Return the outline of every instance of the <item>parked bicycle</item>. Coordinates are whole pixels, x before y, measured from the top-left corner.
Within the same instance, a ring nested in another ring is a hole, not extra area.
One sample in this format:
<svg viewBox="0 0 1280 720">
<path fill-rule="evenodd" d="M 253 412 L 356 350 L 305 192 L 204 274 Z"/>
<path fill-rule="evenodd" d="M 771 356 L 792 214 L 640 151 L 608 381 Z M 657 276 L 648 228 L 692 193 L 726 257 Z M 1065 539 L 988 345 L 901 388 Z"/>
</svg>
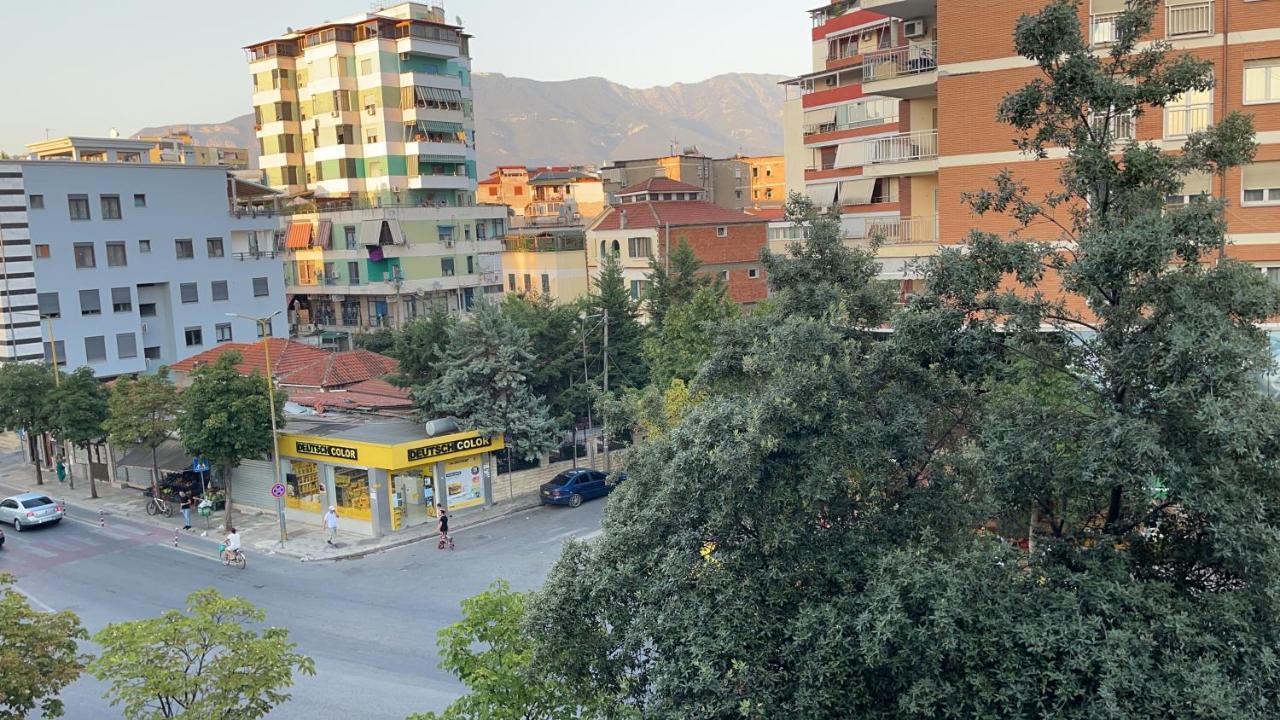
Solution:
<svg viewBox="0 0 1280 720">
<path fill-rule="evenodd" d="M 147 514 L 153 516 L 159 514 L 167 517 L 171 517 L 173 513 L 173 508 L 171 504 L 159 497 L 152 496 L 147 499 L 146 510 Z"/>
</svg>

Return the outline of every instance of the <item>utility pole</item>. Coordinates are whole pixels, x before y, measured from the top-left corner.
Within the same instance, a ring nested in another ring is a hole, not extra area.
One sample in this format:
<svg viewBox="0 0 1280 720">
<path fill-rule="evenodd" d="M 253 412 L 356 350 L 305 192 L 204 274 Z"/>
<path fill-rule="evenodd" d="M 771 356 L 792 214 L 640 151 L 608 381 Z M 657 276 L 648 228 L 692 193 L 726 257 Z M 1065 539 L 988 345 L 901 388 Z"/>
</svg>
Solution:
<svg viewBox="0 0 1280 720">
<path fill-rule="evenodd" d="M 607 308 L 602 308 L 603 336 L 603 391 L 607 397 L 609 390 L 609 318 Z M 605 461 L 605 473 L 611 472 L 610 444 L 608 421 L 608 416 L 606 412 L 603 419 L 603 430 Z"/>
<path fill-rule="evenodd" d="M 266 379 L 268 387 L 269 407 L 269 416 L 271 431 L 271 450 L 273 465 L 273 484 L 281 482 L 281 469 L 278 450 L 274 395 L 274 378 L 270 358 L 270 340 L 273 336 L 271 329 L 271 323 L 275 316 L 281 314 L 280 309 L 270 315 L 262 318 L 252 317 L 234 313 L 226 313 L 227 316 L 254 321 L 261 336 L 264 347 L 264 359 L 266 366 Z M 278 497 L 277 502 L 278 523 L 280 547 L 284 547 L 287 537 L 283 497 Z M 230 515 L 231 507 L 228 502 L 224 525 L 230 528 Z M 225 478 L 229 484 L 231 478 Z"/>
<path fill-rule="evenodd" d="M 52 360 L 52 369 L 54 378 L 55 388 L 60 387 L 60 372 L 58 368 L 58 357 L 56 345 L 56 339 L 53 328 L 53 316 L 46 316 L 50 341 L 50 345 Z M 62 454 L 65 459 L 65 470 L 70 490 L 74 490 L 74 482 L 72 470 L 71 456 L 65 443 L 61 441 L 62 449 Z"/>
<path fill-rule="evenodd" d="M 587 411 L 587 427 L 584 433 L 584 446 L 588 452 L 588 462 L 594 470 L 595 455 L 590 434 L 593 429 L 592 422 L 592 414 L 590 393 L 589 370 L 585 321 L 585 317 L 582 321 L 582 339 L 584 374 L 584 385 L 586 389 Z"/>
</svg>

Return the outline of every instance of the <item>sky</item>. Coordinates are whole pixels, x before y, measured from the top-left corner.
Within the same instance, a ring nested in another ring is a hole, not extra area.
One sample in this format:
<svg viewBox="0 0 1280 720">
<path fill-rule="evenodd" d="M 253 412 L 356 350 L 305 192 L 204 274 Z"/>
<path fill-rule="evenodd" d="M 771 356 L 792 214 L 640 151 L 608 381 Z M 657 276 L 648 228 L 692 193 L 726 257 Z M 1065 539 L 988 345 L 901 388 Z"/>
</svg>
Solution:
<svg viewBox="0 0 1280 720">
<path fill-rule="evenodd" d="M 250 79 L 242 46 L 280 35 L 290 26 L 297 28 L 363 12 L 382 4 L 361 0 L 224 0 L 218 3 L 147 0 L 0 0 L 0 28 L 6 28 L 0 49 L 0 151 L 21 152 L 27 143 L 65 135 L 105 136 L 114 127 L 125 137 L 148 125 L 220 122 L 250 111 Z M 544 80 L 599 76 L 634 88 L 697 81 L 728 72 L 799 74 L 810 70 L 808 9 L 820 4 L 812 0 L 570 0 L 437 0 L 429 4 L 444 5 L 449 20 L 459 15 L 470 35 L 474 70 Z"/>
</svg>

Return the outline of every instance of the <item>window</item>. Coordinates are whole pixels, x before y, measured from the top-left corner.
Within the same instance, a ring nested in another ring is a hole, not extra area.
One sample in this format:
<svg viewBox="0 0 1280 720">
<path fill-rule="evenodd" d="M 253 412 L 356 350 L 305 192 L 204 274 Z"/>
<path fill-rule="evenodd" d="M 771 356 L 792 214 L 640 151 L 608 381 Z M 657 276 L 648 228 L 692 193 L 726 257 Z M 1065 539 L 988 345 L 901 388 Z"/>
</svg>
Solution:
<svg viewBox="0 0 1280 720">
<path fill-rule="evenodd" d="M 721 238 L 728 237 L 728 230 L 727 226 L 718 226 L 715 228 L 716 236 Z"/>
<path fill-rule="evenodd" d="M 150 346 L 144 347 L 143 354 L 145 359 L 150 360 L 159 360 L 161 357 L 161 348 L 158 346 Z"/>
<path fill-rule="evenodd" d="M 42 194 L 33 194 L 29 196 L 29 209 L 44 209 L 44 199 Z"/>
<path fill-rule="evenodd" d="M 43 343 L 45 360 L 58 366 L 64 366 L 67 364 L 64 341 L 60 340 L 51 345 L 48 341 Z"/>
<path fill-rule="evenodd" d="M 120 359 L 136 358 L 137 354 L 137 347 L 135 334 L 131 332 L 116 334 L 117 354 Z"/>
<path fill-rule="evenodd" d="M 46 258 L 50 257 L 50 246 L 47 244 L 35 244 L 35 257 L 40 258 Z"/>
<path fill-rule="evenodd" d="M 92 268 L 96 267 L 94 248 L 93 243 L 74 243 L 73 250 L 76 268 Z"/>
<path fill-rule="evenodd" d="M 516 275 L 513 273 L 508 273 L 508 284 L 509 290 L 513 292 L 516 291 Z"/>
<path fill-rule="evenodd" d="M 643 299 L 647 291 L 648 285 L 648 280 L 632 280 L 630 283 L 631 295 L 632 299 L 639 300 Z"/>
<path fill-rule="evenodd" d="M 1165 138 L 1184 137 L 1192 133 L 1207 129 L 1212 122 L 1213 108 L 1213 90 L 1197 91 L 1193 90 L 1169 102 L 1164 111 L 1165 121 Z"/>
<path fill-rule="evenodd" d="M 155 317 L 157 314 L 157 307 L 155 303 L 139 303 L 139 313 L 140 317 Z"/>
<path fill-rule="evenodd" d="M 353 126 L 349 124 L 345 124 L 335 126 L 336 140 L 336 144 L 354 144 L 354 135 Z"/>
<path fill-rule="evenodd" d="M 124 242 L 106 242 L 106 249 L 108 267 L 122 267 L 127 265 L 126 246 Z"/>
<path fill-rule="evenodd" d="M 144 208 L 147 206 L 146 201 L 146 195 L 141 193 L 136 193 L 133 195 L 134 205 L 135 207 Z"/>
<path fill-rule="evenodd" d="M 194 257 L 193 242 L 191 239 L 177 239 L 175 242 L 175 250 L 177 259 L 191 259 Z"/>
<path fill-rule="evenodd" d="M 117 313 L 124 312 L 130 312 L 132 309 L 132 295 L 130 287 L 112 287 L 111 292 L 113 311 Z"/>
<path fill-rule="evenodd" d="M 184 332 L 185 344 L 189 347 L 203 345 L 202 330 L 201 326 L 185 327 Z"/>
<path fill-rule="evenodd" d="M 120 199 L 118 195 L 101 195 L 100 202 L 103 220 L 121 219 L 121 210 Z"/>
<path fill-rule="evenodd" d="M 367 75 L 372 73 L 372 60 L 367 58 L 359 60 L 360 74 L 363 75 Z"/>
<path fill-rule="evenodd" d="M 355 249 L 357 245 L 357 241 L 356 228 L 353 226 L 344 226 L 344 236 L 346 249 Z"/>
<path fill-rule="evenodd" d="M 139 249 L 139 253 L 143 254 L 147 254 L 151 252 L 151 240 L 138 240 Z"/>
<path fill-rule="evenodd" d="M 356 261 L 350 261 L 347 263 L 348 281 L 350 285 L 358 285 L 360 282 L 360 264 Z"/>
<path fill-rule="evenodd" d="M 206 239 L 207 255 L 211 258 L 219 258 L 224 257 L 223 237 L 210 237 Z"/>
<path fill-rule="evenodd" d="M 523 274 L 523 286 L 525 293 L 529 292 L 532 288 L 531 275 L 526 273 L 527 274 Z"/>
<path fill-rule="evenodd" d="M 455 275 L 455 259 L 450 257 L 451 258 L 441 258 L 441 267 L 442 275 L 447 277 Z"/>
<path fill-rule="evenodd" d="M 549 295 L 551 291 L 550 286 L 550 278 L 549 274 L 543 273 L 541 276 L 541 292 L 545 295 Z"/>
<path fill-rule="evenodd" d="M 41 317 L 49 317 L 56 318 L 60 317 L 60 306 L 59 297 L 57 292 L 46 292 L 37 294 L 37 300 L 38 312 Z"/>
<path fill-rule="evenodd" d="M 198 287 L 197 283 L 192 282 L 190 283 L 182 283 L 179 285 L 181 302 L 185 304 L 198 303 Z"/>
<path fill-rule="evenodd" d="M 721 281 L 728 282 L 730 279 L 730 271 L 724 270 L 719 272 L 719 277 Z"/>
<path fill-rule="evenodd" d="M 84 340 L 86 359 L 89 362 L 102 361 L 106 360 L 106 353 L 105 336 L 86 336 Z"/>
<path fill-rule="evenodd" d="M 1270 59 L 1254 62 L 1246 62 L 1244 72 L 1244 102 L 1248 104 L 1259 103 L 1280 102 L 1280 59 Z"/>
<path fill-rule="evenodd" d="M 87 195 L 68 195 L 69 213 L 71 220 L 90 220 L 91 218 L 88 197 Z"/>
<path fill-rule="evenodd" d="M 474 256 L 466 256 L 467 275 L 475 274 L 474 263 Z"/>
<path fill-rule="evenodd" d="M 1275 285 L 1280 285 L 1280 267 L 1265 267 L 1261 269 L 1269 282 Z"/>
<path fill-rule="evenodd" d="M 232 341 L 232 328 L 231 323 L 219 323 L 215 325 L 215 340 L 219 343 Z"/>
<path fill-rule="evenodd" d="M 1269 162 L 1257 162 L 1243 167 L 1243 200 L 1245 205 L 1268 204 L 1280 203 L 1280 160 Z"/>
<path fill-rule="evenodd" d="M 633 237 L 628 239 L 628 256 L 631 258 L 644 258 L 651 257 L 651 239 L 648 237 Z"/>
<path fill-rule="evenodd" d="M 269 295 L 269 285 L 267 277 L 256 277 L 252 279 L 253 291 L 253 295 L 256 297 L 263 297 Z"/>
<path fill-rule="evenodd" d="M 257 323 L 257 337 L 261 338 L 273 336 L 273 330 L 271 321 L 263 323 Z"/>
<path fill-rule="evenodd" d="M 488 186 L 488 195 L 491 197 L 496 197 L 498 194 L 498 186 Z"/>
<path fill-rule="evenodd" d="M 759 279 L 759 269 L 754 267 L 748 269 L 748 275 L 747 275 L 749 279 Z"/>
<path fill-rule="evenodd" d="M 213 301 L 225 301 L 229 299 L 228 282 L 225 280 L 216 280 L 211 282 L 211 296 Z"/>
<path fill-rule="evenodd" d="M 81 310 L 81 314 L 87 316 L 101 314 L 100 296 L 99 289 L 93 289 L 79 290 L 79 302 Z"/>
</svg>

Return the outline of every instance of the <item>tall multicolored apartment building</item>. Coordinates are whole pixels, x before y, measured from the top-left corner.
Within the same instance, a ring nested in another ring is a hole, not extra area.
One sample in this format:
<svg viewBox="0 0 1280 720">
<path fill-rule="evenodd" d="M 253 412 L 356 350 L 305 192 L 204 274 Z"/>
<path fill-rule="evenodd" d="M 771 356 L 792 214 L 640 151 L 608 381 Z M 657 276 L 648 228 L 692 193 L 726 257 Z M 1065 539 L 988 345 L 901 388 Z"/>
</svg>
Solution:
<svg viewBox="0 0 1280 720">
<path fill-rule="evenodd" d="M 973 227 L 1000 232 L 1012 227 L 1006 218 L 975 217 L 961 201 L 962 192 L 990 186 L 990 178 L 1007 168 L 1030 186 L 1034 196 L 1057 183 L 1062 154 L 1036 162 L 1013 147 L 1014 131 L 996 120 L 996 108 L 1004 95 L 1037 77 L 1039 70 L 1013 50 L 1011 32 L 1019 16 L 1042 9 L 1045 0 L 844 0 L 811 11 L 814 72 L 788 81 L 789 98 L 784 112 L 789 189 L 804 192 L 823 206 L 839 206 L 846 234 L 855 242 L 879 232 L 886 240 L 880 251 L 886 277 L 902 277 L 905 289 L 912 283 L 907 258 L 932 254 L 940 244 L 959 244 Z M 1217 84 L 1212 92 L 1190 94 L 1165 108 L 1152 108 L 1138 118 L 1120 120 L 1122 133 L 1176 150 L 1190 134 L 1237 110 L 1253 115 L 1260 149 L 1254 164 L 1228 174 L 1224 183 L 1192 177 L 1175 203 L 1204 191 L 1226 200 L 1230 253 L 1280 281 L 1280 0 L 1165 0 L 1159 9 L 1150 40 L 1162 40 L 1215 64 Z M 1125 0 L 1081 0 L 1079 7 L 1081 28 L 1101 53 L 1114 38 L 1116 16 L 1125 8 Z"/>
<path fill-rule="evenodd" d="M 458 24 L 448 23 L 441 7 L 409 2 L 289 32 L 246 47 L 252 79 L 256 135 L 266 183 L 294 198 L 282 234 L 291 322 L 299 332 L 356 331 L 401 324 L 431 306 L 463 313 L 480 293 L 501 293 L 500 255 L 506 230 L 506 208 L 478 204 L 469 37 Z"/>
</svg>

